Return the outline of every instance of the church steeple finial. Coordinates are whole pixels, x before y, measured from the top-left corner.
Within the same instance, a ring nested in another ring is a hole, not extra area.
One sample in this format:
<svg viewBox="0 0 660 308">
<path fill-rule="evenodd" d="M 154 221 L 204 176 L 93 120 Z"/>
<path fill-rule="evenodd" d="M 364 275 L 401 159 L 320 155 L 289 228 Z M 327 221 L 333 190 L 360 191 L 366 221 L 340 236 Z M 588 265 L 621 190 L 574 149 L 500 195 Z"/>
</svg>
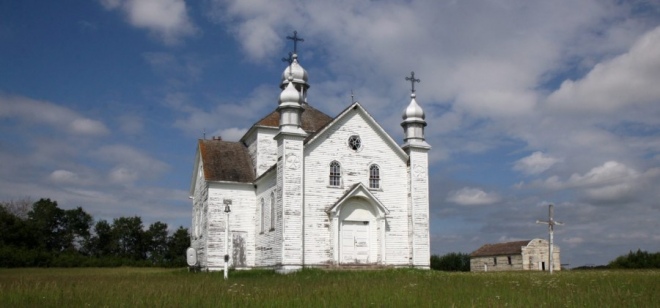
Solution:
<svg viewBox="0 0 660 308">
<path fill-rule="evenodd" d="M 286 39 L 292 40 L 294 44 L 293 54 L 297 54 L 297 42 L 304 42 L 304 39 L 297 36 L 297 31 L 294 30 L 294 35 L 292 36 L 287 36 Z"/>
<path fill-rule="evenodd" d="M 405 137 L 404 139 L 405 143 L 404 147 L 417 146 L 427 147 L 428 145 L 425 140 L 424 135 L 424 128 L 427 124 L 425 120 L 425 114 L 423 110 L 416 101 L 415 87 L 415 83 L 420 83 L 421 79 L 416 79 L 414 71 L 410 73 L 410 77 L 406 77 L 405 80 L 411 82 L 411 100 L 408 106 L 404 111 L 402 118 L 403 118 L 401 125 L 404 129 Z"/>
<path fill-rule="evenodd" d="M 302 93 L 304 98 L 306 98 L 306 91 L 309 87 L 307 73 L 304 68 L 300 65 L 298 61 L 297 48 L 298 42 L 303 42 L 304 38 L 298 37 L 297 31 L 293 31 L 293 36 L 286 36 L 287 40 L 293 40 L 293 52 L 289 52 L 287 57 L 282 58 L 282 61 L 289 63 L 282 75 L 280 86 L 281 89 L 285 89 L 287 85 L 289 77 L 293 77 L 292 81 L 295 85 L 296 89 Z"/>
<path fill-rule="evenodd" d="M 292 64 L 294 59 L 293 57 L 293 53 L 291 52 L 289 52 L 288 55 L 288 57 L 284 57 L 280 60 L 282 60 L 282 62 L 286 62 L 290 65 Z"/>
<path fill-rule="evenodd" d="M 419 79 L 415 79 L 415 75 L 414 71 L 411 71 L 411 76 L 409 77 L 407 77 L 404 79 L 411 82 L 411 87 L 412 87 L 411 91 L 413 91 L 410 93 L 415 93 L 415 82 L 419 83 L 422 81 Z"/>
</svg>

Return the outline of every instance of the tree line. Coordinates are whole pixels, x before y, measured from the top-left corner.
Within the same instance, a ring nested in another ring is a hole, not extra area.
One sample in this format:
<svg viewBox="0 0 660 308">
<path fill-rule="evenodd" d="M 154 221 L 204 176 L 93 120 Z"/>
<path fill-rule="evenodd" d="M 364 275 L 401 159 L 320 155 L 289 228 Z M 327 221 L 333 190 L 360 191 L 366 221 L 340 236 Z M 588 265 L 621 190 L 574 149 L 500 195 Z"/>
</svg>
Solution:
<svg viewBox="0 0 660 308">
<path fill-rule="evenodd" d="M 627 254 L 618 257 L 611 261 L 607 265 L 591 266 L 582 266 L 574 268 L 574 270 L 607 269 L 660 269 L 660 252 L 652 253 L 638 249 L 636 252 L 631 251 Z M 430 266 L 432 270 L 451 271 L 470 271 L 470 258 L 469 254 L 452 252 L 441 256 L 437 255 L 432 255 L 430 261 Z"/>
<path fill-rule="evenodd" d="M 157 221 L 145 228 L 139 216 L 114 218 L 112 222 L 104 220 L 94 221 L 93 217 L 80 207 L 68 210 L 59 208 L 57 202 L 49 199 L 42 199 L 33 203 L 27 200 L 0 202 L 0 267 L 97 267 L 120 266 L 154 266 L 177 267 L 186 265 L 185 251 L 190 245 L 189 230 L 181 226 L 169 235 L 167 224 Z"/>
</svg>

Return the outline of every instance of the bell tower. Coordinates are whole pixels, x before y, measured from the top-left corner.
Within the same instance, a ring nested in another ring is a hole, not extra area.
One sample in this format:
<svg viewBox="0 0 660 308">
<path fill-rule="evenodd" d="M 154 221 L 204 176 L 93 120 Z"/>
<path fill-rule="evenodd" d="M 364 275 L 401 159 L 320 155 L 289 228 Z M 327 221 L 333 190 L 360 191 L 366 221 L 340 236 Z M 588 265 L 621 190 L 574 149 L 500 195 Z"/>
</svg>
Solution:
<svg viewBox="0 0 660 308">
<path fill-rule="evenodd" d="M 282 90 L 277 110 L 280 114 L 278 134 L 274 138 L 277 142 L 277 202 L 282 212 L 282 232 L 281 265 L 278 271 L 285 273 L 302 269 L 304 261 L 303 246 L 303 171 L 304 167 L 303 144 L 307 134 L 302 128 L 302 117 L 305 92 L 308 87 L 306 71 L 298 64 L 296 52 L 297 42 L 304 40 L 297 37 L 297 32 L 294 32 L 294 37 L 286 37 L 294 41 L 294 53 L 288 58 L 289 65 L 283 74 Z"/>
<path fill-rule="evenodd" d="M 404 79 L 411 82 L 411 101 L 402 116 L 403 120 L 401 124 L 405 133 L 403 149 L 409 156 L 408 177 L 410 190 L 408 207 L 409 213 L 408 227 L 409 231 L 410 265 L 415 267 L 429 269 L 430 265 L 429 211 L 428 153 L 431 147 L 425 140 L 424 129 L 427 124 L 425 120 L 425 115 L 423 110 L 416 101 L 415 84 L 421 81 L 415 78 L 415 73 L 411 72 L 411 76 Z"/>
</svg>

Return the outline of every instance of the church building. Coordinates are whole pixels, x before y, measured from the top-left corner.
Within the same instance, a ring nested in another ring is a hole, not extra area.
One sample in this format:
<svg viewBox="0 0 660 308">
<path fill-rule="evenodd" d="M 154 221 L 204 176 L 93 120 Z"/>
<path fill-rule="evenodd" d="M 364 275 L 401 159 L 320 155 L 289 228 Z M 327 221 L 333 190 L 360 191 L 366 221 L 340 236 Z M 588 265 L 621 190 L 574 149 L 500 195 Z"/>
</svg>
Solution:
<svg viewBox="0 0 660 308">
<path fill-rule="evenodd" d="M 431 147 L 425 140 L 424 131 L 426 124 L 424 112 L 416 100 L 414 83 L 420 81 L 412 75 L 406 78 L 413 85 L 410 103 L 402 102 L 403 145 L 399 145 L 374 119 L 359 102 L 354 102 L 333 118 L 314 108 L 307 71 L 299 63 L 295 45 L 300 39 L 294 34 L 294 50 L 282 75 L 279 100 L 273 100 L 273 111 L 254 123 L 238 142 L 225 141 L 218 137 L 198 141 L 190 190 L 192 209 L 191 245 L 197 265 L 206 270 L 223 270 L 227 254 L 230 267 L 239 269 L 272 268 L 280 272 L 291 272 L 305 267 L 362 266 L 380 266 L 430 268 L 428 153 Z"/>
</svg>

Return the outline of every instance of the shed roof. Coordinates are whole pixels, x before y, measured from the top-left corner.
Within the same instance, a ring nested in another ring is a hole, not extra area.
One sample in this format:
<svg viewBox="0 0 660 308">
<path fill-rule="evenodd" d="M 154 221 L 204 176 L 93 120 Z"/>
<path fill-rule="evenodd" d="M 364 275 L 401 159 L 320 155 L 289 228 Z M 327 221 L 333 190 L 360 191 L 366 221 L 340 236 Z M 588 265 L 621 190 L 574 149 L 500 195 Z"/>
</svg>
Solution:
<svg viewBox="0 0 660 308">
<path fill-rule="evenodd" d="M 525 240 L 523 241 L 516 241 L 503 243 L 491 244 L 486 244 L 481 247 L 470 254 L 471 257 L 491 256 L 506 255 L 514 255 L 522 253 L 522 247 L 527 246 L 531 240 Z"/>
<path fill-rule="evenodd" d="M 246 146 L 239 142 L 233 142 L 218 140 L 213 140 L 199 140 L 199 149 L 204 170 L 204 176 L 206 181 L 227 181 L 245 183 L 250 183 L 254 181 L 255 177 L 252 161 Z"/>
</svg>

